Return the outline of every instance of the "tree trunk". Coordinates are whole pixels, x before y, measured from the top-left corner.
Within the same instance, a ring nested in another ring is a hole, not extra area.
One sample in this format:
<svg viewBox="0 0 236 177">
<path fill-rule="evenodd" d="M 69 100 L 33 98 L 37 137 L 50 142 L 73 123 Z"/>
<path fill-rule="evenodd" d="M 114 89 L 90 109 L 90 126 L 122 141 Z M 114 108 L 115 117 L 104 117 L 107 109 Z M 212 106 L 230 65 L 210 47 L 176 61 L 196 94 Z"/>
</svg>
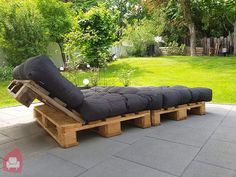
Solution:
<svg viewBox="0 0 236 177">
<path fill-rule="evenodd" d="M 234 44 L 234 54 L 236 54 L 236 22 L 235 20 L 234 27 L 234 42 L 233 40 Z"/>
<path fill-rule="evenodd" d="M 188 25 L 190 34 L 190 52 L 191 56 L 195 56 L 196 54 L 196 36 L 195 25 L 192 23 Z"/>
<path fill-rule="evenodd" d="M 66 64 L 66 56 L 64 52 L 63 45 L 62 43 L 58 42 L 58 43 L 60 50 L 63 61 L 65 67 Z"/>
<path fill-rule="evenodd" d="M 191 56 L 195 56 L 196 54 L 196 32 L 194 23 L 192 19 L 191 12 L 190 4 L 190 0 L 179 0 L 183 12 L 183 16 L 185 20 L 187 27 L 188 25 L 190 36 L 190 46 Z"/>
</svg>

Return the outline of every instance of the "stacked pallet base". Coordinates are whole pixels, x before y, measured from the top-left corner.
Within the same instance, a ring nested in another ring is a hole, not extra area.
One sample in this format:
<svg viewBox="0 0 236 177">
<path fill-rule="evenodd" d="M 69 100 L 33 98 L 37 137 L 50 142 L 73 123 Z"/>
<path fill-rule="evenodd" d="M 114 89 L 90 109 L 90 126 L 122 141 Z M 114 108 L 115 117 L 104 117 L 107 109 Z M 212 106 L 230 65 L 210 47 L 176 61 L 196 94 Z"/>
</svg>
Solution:
<svg viewBox="0 0 236 177">
<path fill-rule="evenodd" d="M 34 116 L 39 124 L 64 148 L 70 147 L 78 144 L 77 138 L 76 136 L 76 132 L 88 129 L 92 129 L 97 131 L 101 135 L 105 137 L 110 137 L 115 136 L 121 134 L 121 122 L 126 121 L 132 120 L 135 125 L 142 128 L 146 128 L 151 126 L 150 111 L 146 111 L 133 114 L 127 114 L 120 116 L 113 117 L 108 119 L 91 122 L 84 125 L 80 123 L 69 117 L 62 112 L 46 105 L 41 105 L 34 108 Z"/>
<path fill-rule="evenodd" d="M 21 103 L 29 107 L 36 98 L 45 104 L 34 107 L 34 116 L 39 124 L 59 143 L 61 147 L 66 148 L 74 146 L 78 144 L 76 133 L 80 131 L 89 129 L 94 130 L 104 137 L 110 137 L 118 135 L 122 133 L 121 128 L 121 122 L 132 122 L 136 126 L 142 128 L 146 128 L 159 125 L 161 122 L 161 116 L 164 115 L 169 118 L 175 120 L 182 120 L 187 118 L 188 113 L 196 114 L 201 115 L 205 114 L 205 102 L 200 102 L 183 105 L 166 109 L 155 110 L 145 111 L 121 115 L 120 116 L 112 117 L 102 120 L 94 121 L 87 123 L 85 123 L 79 114 L 75 111 L 67 108 L 67 105 L 58 99 L 56 98 L 51 98 L 49 95 L 50 93 L 32 81 L 24 81 L 14 80 L 8 87 L 9 92 L 13 95 L 13 97 Z"/>
<path fill-rule="evenodd" d="M 184 105 L 174 108 L 164 110 L 160 110 L 146 111 L 123 115 L 110 118 L 103 120 L 95 121 L 84 125 L 80 123 L 69 117 L 62 112 L 46 105 L 42 105 L 34 107 L 34 116 L 39 124 L 60 144 L 60 146 L 65 148 L 73 146 L 78 145 L 78 141 L 76 136 L 76 132 L 88 129 L 95 130 L 101 135 L 105 137 L 110 137 L 118 135 L 122 133 L 121 128 L 121 123 L 127 121 L 132 120 L 133 124 L 141 128 L 147 128 L 151 126 L 151 125 L 155 126 L 161 124 L 161 115 L 164 115 L 171 119 L 176 120 L 182 120 L 187 118 L 188 112 L 196 114 L 201 115 L 205 114 L 205 103 L 201 102 L 202 103 L 197 103 L 188 105 Z"/>
</svg>

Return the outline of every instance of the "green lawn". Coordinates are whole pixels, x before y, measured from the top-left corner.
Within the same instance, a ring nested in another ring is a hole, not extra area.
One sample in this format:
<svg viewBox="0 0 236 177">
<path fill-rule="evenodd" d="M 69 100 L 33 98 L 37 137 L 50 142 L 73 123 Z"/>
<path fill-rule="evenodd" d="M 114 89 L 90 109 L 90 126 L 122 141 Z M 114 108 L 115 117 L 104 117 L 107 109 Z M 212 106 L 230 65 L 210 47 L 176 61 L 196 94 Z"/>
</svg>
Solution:
<svg viewBox="0 0 236 177">
<path fill-rule="evenodd" d="M 218 103 L 236 103 L 236 57 L 192 57 L 174 56 L 172 57 L 141 58 L 135 58 L 121 59 L 110 64 L 106 70 L 102 70 L 99 74 L 99 85 L 122 85 L 117 76 L 121 73 L 123 69 L 135 69 L 131 82 L 131 86 L 144 86 L 175 85 L 185 85 L 191 87 L 208 87 L 213 89 L 213 102 Z M 0 86 L 0 95 L 4 95 L 1 99 L 0 107 L 2 107 L 16 104 L 16 102 L 7 94 L 6 89 L 8 82 L 3 82 Z M 81 85 L 84 78 L 90 78 L 91 73 L 81 72 L 65 73 L 64 74 L 67 78 L 78 85 Z"/>
<path fill-rule="evenodd" d="M 4 107 L 11 106 L 19 105 L 21 103 L 19 103 L 9 94 L 7 90 L 7 86 L 9 85 L 10 81 L 0 81 L 0 107 Z"/>
</svg>

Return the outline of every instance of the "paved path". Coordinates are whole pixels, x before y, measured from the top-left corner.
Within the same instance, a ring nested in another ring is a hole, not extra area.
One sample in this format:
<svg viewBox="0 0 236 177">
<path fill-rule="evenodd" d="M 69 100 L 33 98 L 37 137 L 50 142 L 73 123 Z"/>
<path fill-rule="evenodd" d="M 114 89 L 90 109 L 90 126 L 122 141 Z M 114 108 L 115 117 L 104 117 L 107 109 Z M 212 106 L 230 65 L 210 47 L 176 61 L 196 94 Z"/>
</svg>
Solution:
<svg viewBox="0 0 236 177">
<path fill-rule="evenodd" d="M 67 149 L 60 148 L 51 137 L 46 134 L 37 124 L 32 117 L 32 108 L 26 108 L 22 106 L 0 109 L 0 161 L 10 151 L 17 147 L 22 151 L 24 159 L 23 170 L 22 174 L 14 174 L 3 172 L 0 164 L 0 176 L 45 177 L 173 177 L 177 176 L 186 177 L 236 177 L 236 106 L 226 105 L 207 104 L 207 114 L 204 116 L 190 116 L 187 120 L 181 121 L 163 120 L 161 126 L 144 129 L 126 126 L 123 131 L 122 135 L 111 138 L 104 138 L 89 131 L 78 134 L 81 145 Z"/>
</svg>

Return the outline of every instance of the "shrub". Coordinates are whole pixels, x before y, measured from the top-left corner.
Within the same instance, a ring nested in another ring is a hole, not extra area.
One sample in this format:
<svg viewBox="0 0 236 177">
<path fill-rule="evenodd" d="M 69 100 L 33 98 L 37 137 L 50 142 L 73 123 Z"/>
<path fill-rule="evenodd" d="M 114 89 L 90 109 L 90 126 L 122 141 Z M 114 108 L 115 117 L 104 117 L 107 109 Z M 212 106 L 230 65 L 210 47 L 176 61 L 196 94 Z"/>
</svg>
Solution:
<svg viewBox="0 0 236 177">
<path fill-rule="evenodd" d="M 82 57 L 82 62 L 87 63 L 91 65 L 91 67 L 98 67 L 96 68 L 104 67 L 109 56 L 109 49 L 116 38 L 115 31 L 115 20 L 110 10 L 104 5 L 100 5 L 97 7 L 93 7 L 87 12 L 81 12 L 78 18 L 78 27 L 73 32 L 68 35 L 66 47 L 67 53 L 73 57 L 73 52 L 79 50 L 81 59 Z"/>
<path fill-rule="evenodd" d="M 99 72 L 99 70 L 97 69 L 93 69 L 92 72 L 90 79 L 91 84 L 89 84 L 93 87 L 98 85 L 98 82 L 100 78 L 99 75 L 100 77 Z"/>
<path fill-rule="evenodd" d="M 0 64 L 0 80 L 3 81 L 8 81 L 12 79 L 12 74 L 13 68 L 12 67 L 2 66 Z"/>
<path fill-rule="evenodd" d="M 0 0 L 0 46 L 3 50 L 6 56 L 6 60 L 10 66 L 15 66 L 21 63 L 26 59 L 33 56 L 40 54 L 46 54 L 46 48 L 48 40 L 46 36 L 47 32 L 43 24 L 43 19 L 36 7 L 36 3 L 32 0 L 26 0 L 22 1 L 18 0 L 11 1 L 7 0 Z"/>
<path fill-rule="evenodd" d="M 185 46 L 186 45 L 182 44 L 179 46 L 177 42 L 172 42 L 168 44 L 167 50 L 167 54 L 170 55 L 185 55 Z"/>
<path fill-rule="evenodd" d="M 130 85 L 131 81 L 132 74 L 133 74 L 135 70 L 133 69 L 123 69 L 119 75 L 120 76 L 118 76 L 120 81 L 122 82 L 123 86 L 127 87 L 128 86 Z"/>
<path fill-rule="evenodd" d="M 48 28 L 49 36 L 51 42 L 55 42 L 59 45 L 64 62 L 66 61 L 65 58 L 64 52 L 63 45 L 65 34 L 69 33 L 71 31 L 72 25 L 73 14 L 69 8 L 71 4 L 69 3 L 65 3 L 61 1 L 55 0 L 38 0 L 37 3 L 38 8 L 43 17 L 44 25 Z"/>
</svg>

